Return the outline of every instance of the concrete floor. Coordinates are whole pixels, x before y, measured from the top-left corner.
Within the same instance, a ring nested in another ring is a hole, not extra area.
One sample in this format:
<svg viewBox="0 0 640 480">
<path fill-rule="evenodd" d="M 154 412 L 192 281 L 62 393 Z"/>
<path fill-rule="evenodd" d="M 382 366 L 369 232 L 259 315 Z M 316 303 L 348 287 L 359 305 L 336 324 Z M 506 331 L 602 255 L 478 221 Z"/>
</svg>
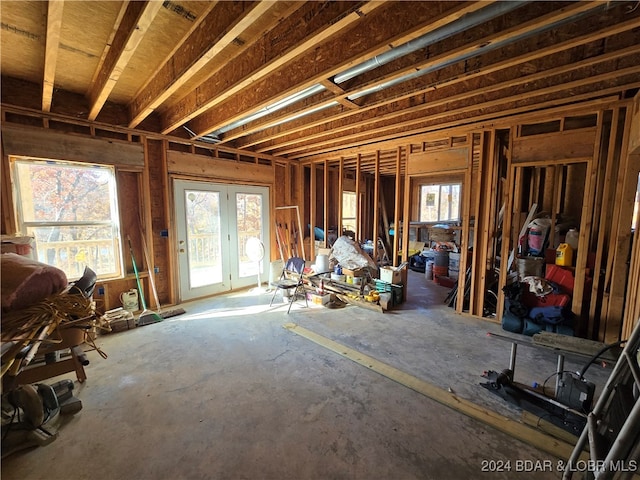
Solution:
<svg viewBox="0 0 640 480">
<path fill-rule="evenodd" d="M 2 479 L 320 479 L 558 479 L 557 459 L 282 328 L 285 322 L 294 322 L 442 388 L 451 388 L 457 395 L 517 419 L 519 412 L 479 386 L 483 369 L 501 370 L 509 365 L 509 344 L 487 337 L 486 331 L 500 332 L 500 325 L 458 314 L 441 303 L 449 290 L 426 281 L 421 273 L 409 272 L 409 296 L 400 309 L 381 314 L 353 306 L 337 309 L 295 307 L 288 316 L 283 305 L 268 307 L 271 294 L 233 293 L 183 305 L 187 313 L 155 324 L 98 338 L 107 360 L 89 352 L 88 380 L 74 389 L 84 406 L 81 412 L 66 418 L 57 439 L 50 445 L 15 453 L 2 461 Z M 540 383 L 555 370 L 556 356 L 531 348 L 520 348 L 515 380 Z M 554 467 L 550 472 L 515 472 L 515 460 L 551 461 Z M 509 460 L 513 462 L 511 472 L 482 472 L 482 466 Z M 595 365 L 590 372 L 604 382 L 609 371 Z"/>
</svg>

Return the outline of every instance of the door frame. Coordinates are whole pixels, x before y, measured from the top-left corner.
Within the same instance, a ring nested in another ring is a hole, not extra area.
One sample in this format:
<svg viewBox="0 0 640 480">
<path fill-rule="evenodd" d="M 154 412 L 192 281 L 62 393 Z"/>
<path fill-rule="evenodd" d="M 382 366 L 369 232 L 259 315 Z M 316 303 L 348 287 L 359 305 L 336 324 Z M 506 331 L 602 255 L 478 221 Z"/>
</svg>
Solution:
<svg viewBox="0 0 640 480">
<path fill-rule="evenodd" d="M 265 280 L 264 272 L 267 272 L 270 261 L 270 233 L 269 223 L 271 216 L 271 188 L 266 185 L 249 185 L 178 178 L 174 178 L 172 184 L 174 225 L 173 240 L 173 256 L 175 264 L 177 294 L 179 302 L 193 300 L 248 287 L 257 283 L 257 276 L 239 277 L 239 262 L 232 262 L 232 258 L 238 258 L 237 229 L 237 221 L 235 201 L 235 193 L 255 193 L 263 195 L 262 210 L 262 223 L 261 240 L 264 245 L 265 254 L 261 266 L 261 281 Z M 220 200 L 221 216 L 221 238 L 226 235 L 227 239 L 222 247 L 223 255 L 223 282 L 193 289 L 184 289 L 183 277 L 185 273 L 180 250 L 186 226 L 184 215 L 184 201 L 182 197 L 184 189 L 222 192 L 224 197 Z"/>
</svg>

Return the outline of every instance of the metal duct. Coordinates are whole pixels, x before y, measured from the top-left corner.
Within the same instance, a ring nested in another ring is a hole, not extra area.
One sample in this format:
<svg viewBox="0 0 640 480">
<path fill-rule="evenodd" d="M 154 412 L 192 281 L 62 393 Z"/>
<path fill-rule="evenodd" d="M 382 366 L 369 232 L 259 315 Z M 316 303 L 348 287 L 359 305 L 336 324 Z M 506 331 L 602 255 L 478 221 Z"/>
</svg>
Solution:
<svg viewBox="0 0 640 480">
<path fill-rule="evenodd" d="M 326 90 L 324 86 L 320 84 L 316 84 L 303 90 L 278 101 L 259 110 L 254 113 L 222 127 L 208 135 L 216 137 L 230 130 L 244 125 L 288 106 L 299 101 Z"/>
<path fill-rule="evenodd" d="M 427 67 L 390 81 L 382 83 L 370 88 L 361 91 L 348 96 L 348 100 L 355 100 L 362 97 L 391 87 L 403 82 L 411 80 L 454 64 L 486 53 L 503 47 L 507 45 L 524 39 L 530 36 L 535 35 L 554 28 L 566 23 L 571 22 L 592 14 L 592 11 L 587 11 L 570 18 L 563 19 L 545 26 L 496 43 L 491 43 L 479 49 L 463 54 L 459 56 Z M 604 8 L 600 5 L 598 8 Z"/>
<path fill-rule="evenodd" d="M 374 69 L 396 59 L 473 27 L 507 13 L 528 3 L 530 0 L 520 0 L 516 1 L 498 1 L 484 8 L 468 14 L 452 22 L 426 34 L 372 58 L 339 74 L 334 77 L 334 82 L 340 84 L 361 74 Z"/>
</svg>

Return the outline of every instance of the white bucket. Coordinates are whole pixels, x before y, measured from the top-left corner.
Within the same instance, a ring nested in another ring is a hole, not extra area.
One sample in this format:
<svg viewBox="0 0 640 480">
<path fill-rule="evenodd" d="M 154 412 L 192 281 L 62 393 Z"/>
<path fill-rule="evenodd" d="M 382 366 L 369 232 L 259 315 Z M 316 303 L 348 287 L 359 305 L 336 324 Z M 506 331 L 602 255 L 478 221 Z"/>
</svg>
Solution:
<svg viewBox="0 0 640 480">
<path fill-rule="evenodd" d="M 327 255 L 323 255 L 321 254 L 316 257 L 315 265 L 315 269 L 316 273 L 327 273 L 330 271 L 329 264 L 329 258 Z"/>
<path fill-rule="evenodd" d="M 139 310 L 138 297 L 138 291 L 135 289 L 131 289 L 121 293 L 120 298 L 122 305 L 124 309 L 130 312 L 134 312 Z"/>
<path fill-rule="evenodd" d="M 271 285 L 275 282 L 279 280 L 283 270 L 284 264 L 282 260 L 277 260 L 270 263 L 269 276 L 269 284 Z"/>
</svg>

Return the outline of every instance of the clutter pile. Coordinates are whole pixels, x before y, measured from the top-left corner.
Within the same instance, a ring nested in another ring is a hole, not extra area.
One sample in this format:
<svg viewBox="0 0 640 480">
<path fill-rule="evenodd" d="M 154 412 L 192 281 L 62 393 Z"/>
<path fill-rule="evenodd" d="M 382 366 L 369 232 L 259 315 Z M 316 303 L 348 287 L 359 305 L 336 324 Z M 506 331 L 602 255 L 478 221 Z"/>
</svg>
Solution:
<svg viewBox="0 0 640 480">
<path fill-rule="evenodd" d="M 388 266 L 378 267 L 368 254 L 354 240 L 347 236 L 340 236 L 334 243 L 331 249 L 321 250 L 311 271 L 307 278 L 307 282 L 312 290 L 308 294 L 308 299 L 313 303 L 322 305 L 328 308 L 338 308 L 345 304 L 350 304 L 376 311 L 383 312 L 390 309 L 404 301 L 407 263 L 394 267 Z M 328 256 L 328 267 L 325 263 L 324 255 Z"/>
</svg>

